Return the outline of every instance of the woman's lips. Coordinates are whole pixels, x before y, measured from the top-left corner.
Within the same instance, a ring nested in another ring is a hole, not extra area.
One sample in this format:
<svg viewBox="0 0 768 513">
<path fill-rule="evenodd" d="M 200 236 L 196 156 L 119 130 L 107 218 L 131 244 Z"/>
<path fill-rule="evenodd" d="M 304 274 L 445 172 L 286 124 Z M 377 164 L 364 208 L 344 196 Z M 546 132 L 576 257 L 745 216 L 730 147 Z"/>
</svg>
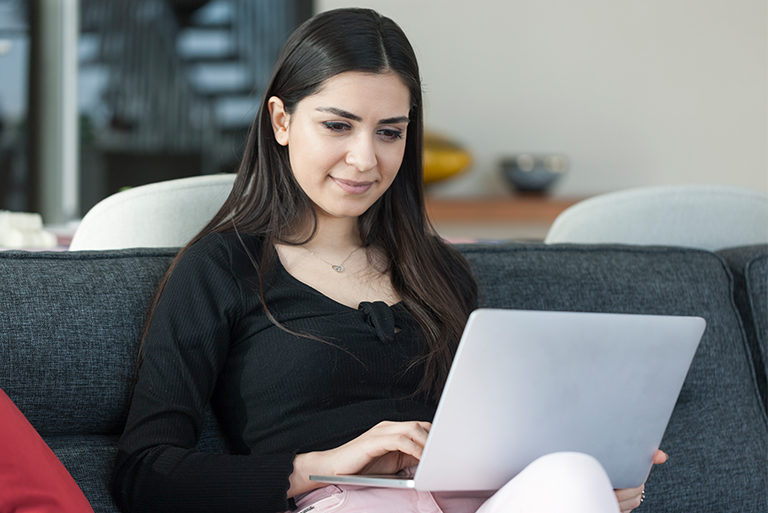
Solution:
<svg viewBox="0 0 768 513">
<path fill-rule="evenodd" d="M 352 194 L 362 194 L 368 191 L 374 183 L 371 181 L 363 182 L 348 180 L 337 178 L 331 176 L 330 178 L 345 192 Z"/>
</svg>

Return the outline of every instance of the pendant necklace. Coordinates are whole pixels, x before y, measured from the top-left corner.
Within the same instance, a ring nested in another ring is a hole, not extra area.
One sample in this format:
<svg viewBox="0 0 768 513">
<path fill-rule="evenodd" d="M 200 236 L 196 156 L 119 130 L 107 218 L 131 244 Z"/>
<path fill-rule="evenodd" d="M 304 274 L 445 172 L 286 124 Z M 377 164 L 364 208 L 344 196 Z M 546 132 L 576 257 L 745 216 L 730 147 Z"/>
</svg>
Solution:
<svg viewBox="0 0 768 513">
<path fill-rule="evenodd" d="M 305 246 L 300 246 L 309 252 L 317 258 L 330 266 L 332 270 L 338 273 L 344 273 L 345 269 L 344 265 L 354 253 L 363 248 L 363 246 L 358 247 L 353 250 L 340 264 L 334 264 L 326 260 L 319 255 L 311 249 Z"/>
</svg>

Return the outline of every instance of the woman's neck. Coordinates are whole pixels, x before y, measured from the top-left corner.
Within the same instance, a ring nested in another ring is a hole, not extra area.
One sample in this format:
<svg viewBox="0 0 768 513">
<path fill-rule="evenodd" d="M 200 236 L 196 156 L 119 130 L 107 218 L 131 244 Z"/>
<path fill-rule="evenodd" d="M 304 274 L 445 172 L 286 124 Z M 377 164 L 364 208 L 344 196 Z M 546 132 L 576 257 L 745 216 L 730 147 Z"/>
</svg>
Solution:
<svg viewBox="0 0 768 513">
<path fill-rule="evenodd" d="M 344 249 L 362 246 L 360 238 L 357 219 L 348 217 L 342 218 L 328 216 L 318 211 L 317 218 L 317 228 L 314 236 L 305 246 L 316 248 L 329 248 Z M 307 226 L 307 236 L 308 234 L 312 226 Z"/>
</svg>

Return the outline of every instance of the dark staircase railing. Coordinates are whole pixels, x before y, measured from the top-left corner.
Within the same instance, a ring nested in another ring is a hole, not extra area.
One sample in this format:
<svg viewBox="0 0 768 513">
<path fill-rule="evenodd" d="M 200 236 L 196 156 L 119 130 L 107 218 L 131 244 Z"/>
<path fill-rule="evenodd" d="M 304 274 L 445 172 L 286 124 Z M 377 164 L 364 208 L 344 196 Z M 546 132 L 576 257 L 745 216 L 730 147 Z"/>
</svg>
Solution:
<svg viewBox="0 0 768 513">
<path fill-rule="evenodd" d="M 81 29 L 91 51 L 81 59 L 81 74 L 91 70 L 106 76 L 100 95 L 107 115 L 106 125 L 98 137 L 98 147 L 125 152 L 201 152 L 202 173 L 232 168 L 240 151 L 249 125 L 255 115 L 273 63 L 289 32 L 311 13 L 311 0 L 259 0 L 81 0 Z"/>
</svg>

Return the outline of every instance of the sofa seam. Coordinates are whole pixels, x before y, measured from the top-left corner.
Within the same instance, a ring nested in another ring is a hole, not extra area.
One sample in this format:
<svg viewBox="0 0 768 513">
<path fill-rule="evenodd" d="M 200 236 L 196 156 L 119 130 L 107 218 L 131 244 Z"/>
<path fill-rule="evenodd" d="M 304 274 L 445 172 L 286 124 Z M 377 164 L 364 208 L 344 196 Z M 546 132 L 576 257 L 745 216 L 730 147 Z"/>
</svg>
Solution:
<svg viewBox="0 0 768 513">
<path fill-rule="evenodd" d="M 747 304 L 754 328 L 755 345 L 762 363 L 766 368 L 766 374 L 768 374 L 768 360 L 765 359 L 768 355 L 764 350 L 763 343 L 768 344 L 768 341 L 763 340 L 762 333 L 758 325 L 758 320 L 757 311 L 752 296 L 752 266 L 763 261 L 768 261 L 768 255 L 764 254 L 749 259 L 744 266 L 744 283 L 746 299 Z M 767 415 L 768 415 L 768 397 L 764 397 L 765 403 Z"/>
<path fill-rule="evenodd" d="M 21 251 L 13 250 L 0 252 L 0 261 L 5 259 L 18 258 L 33 260 L 64 260 L 77 261 L 112 260 L 142 257 L 168 257 L 173 258 L 178 252 L 180 248 L 169 247 L 167 251 L 132 251 L 128 252 L 122 249 L 118 250 L 101 250 L 85 251 L 41 252 Z M 114 251 L 114 254 L 109 254 L 110 251 Z"/>
<path fill-rule="evenodd" d="M 676 253 L 685 253 L 717 256 L 714 252 L 704 249 L 679 246 L 641 246 L 606 244 L 590 244 L 590 246 L 602 246 L 600 247 L 585 247 L 580 244 L 573 244 L 567 243 L 536 246 L 526 246 L 516 247 L 515 242 L 505 244 L 469 244 L 457 245 L 457 249 L 461 249 L 463 253 L 498 253 L 503 251 L 528 252 L 540 251 L 544 249 L 548 251 L 553 250 L 560 252 L 565 251 L 575 251 L 587 253 L 611 251 L 612 252 L 653 254 Z"/>
<path fill-rule="evenodd" d="M 763 420 L 766 430 L 766 435 L 768 435 L 768 412 L 763 406 L 763 399 L 760 395 L 756 372 L 753 359 L 742 316 L 735 302 L 735 281 L 733 273 L 724 258 L 715 253 L 711 253 L 720 263 L 728 278 L 729 286 L 729 303 L 732 311 L 735 315 L 739 325 L 741 334 L 742 350 L 747 361 L 750 375 L 752 379 L 752 391 L 755 396 L 760 418 Z"/>
</svg>

